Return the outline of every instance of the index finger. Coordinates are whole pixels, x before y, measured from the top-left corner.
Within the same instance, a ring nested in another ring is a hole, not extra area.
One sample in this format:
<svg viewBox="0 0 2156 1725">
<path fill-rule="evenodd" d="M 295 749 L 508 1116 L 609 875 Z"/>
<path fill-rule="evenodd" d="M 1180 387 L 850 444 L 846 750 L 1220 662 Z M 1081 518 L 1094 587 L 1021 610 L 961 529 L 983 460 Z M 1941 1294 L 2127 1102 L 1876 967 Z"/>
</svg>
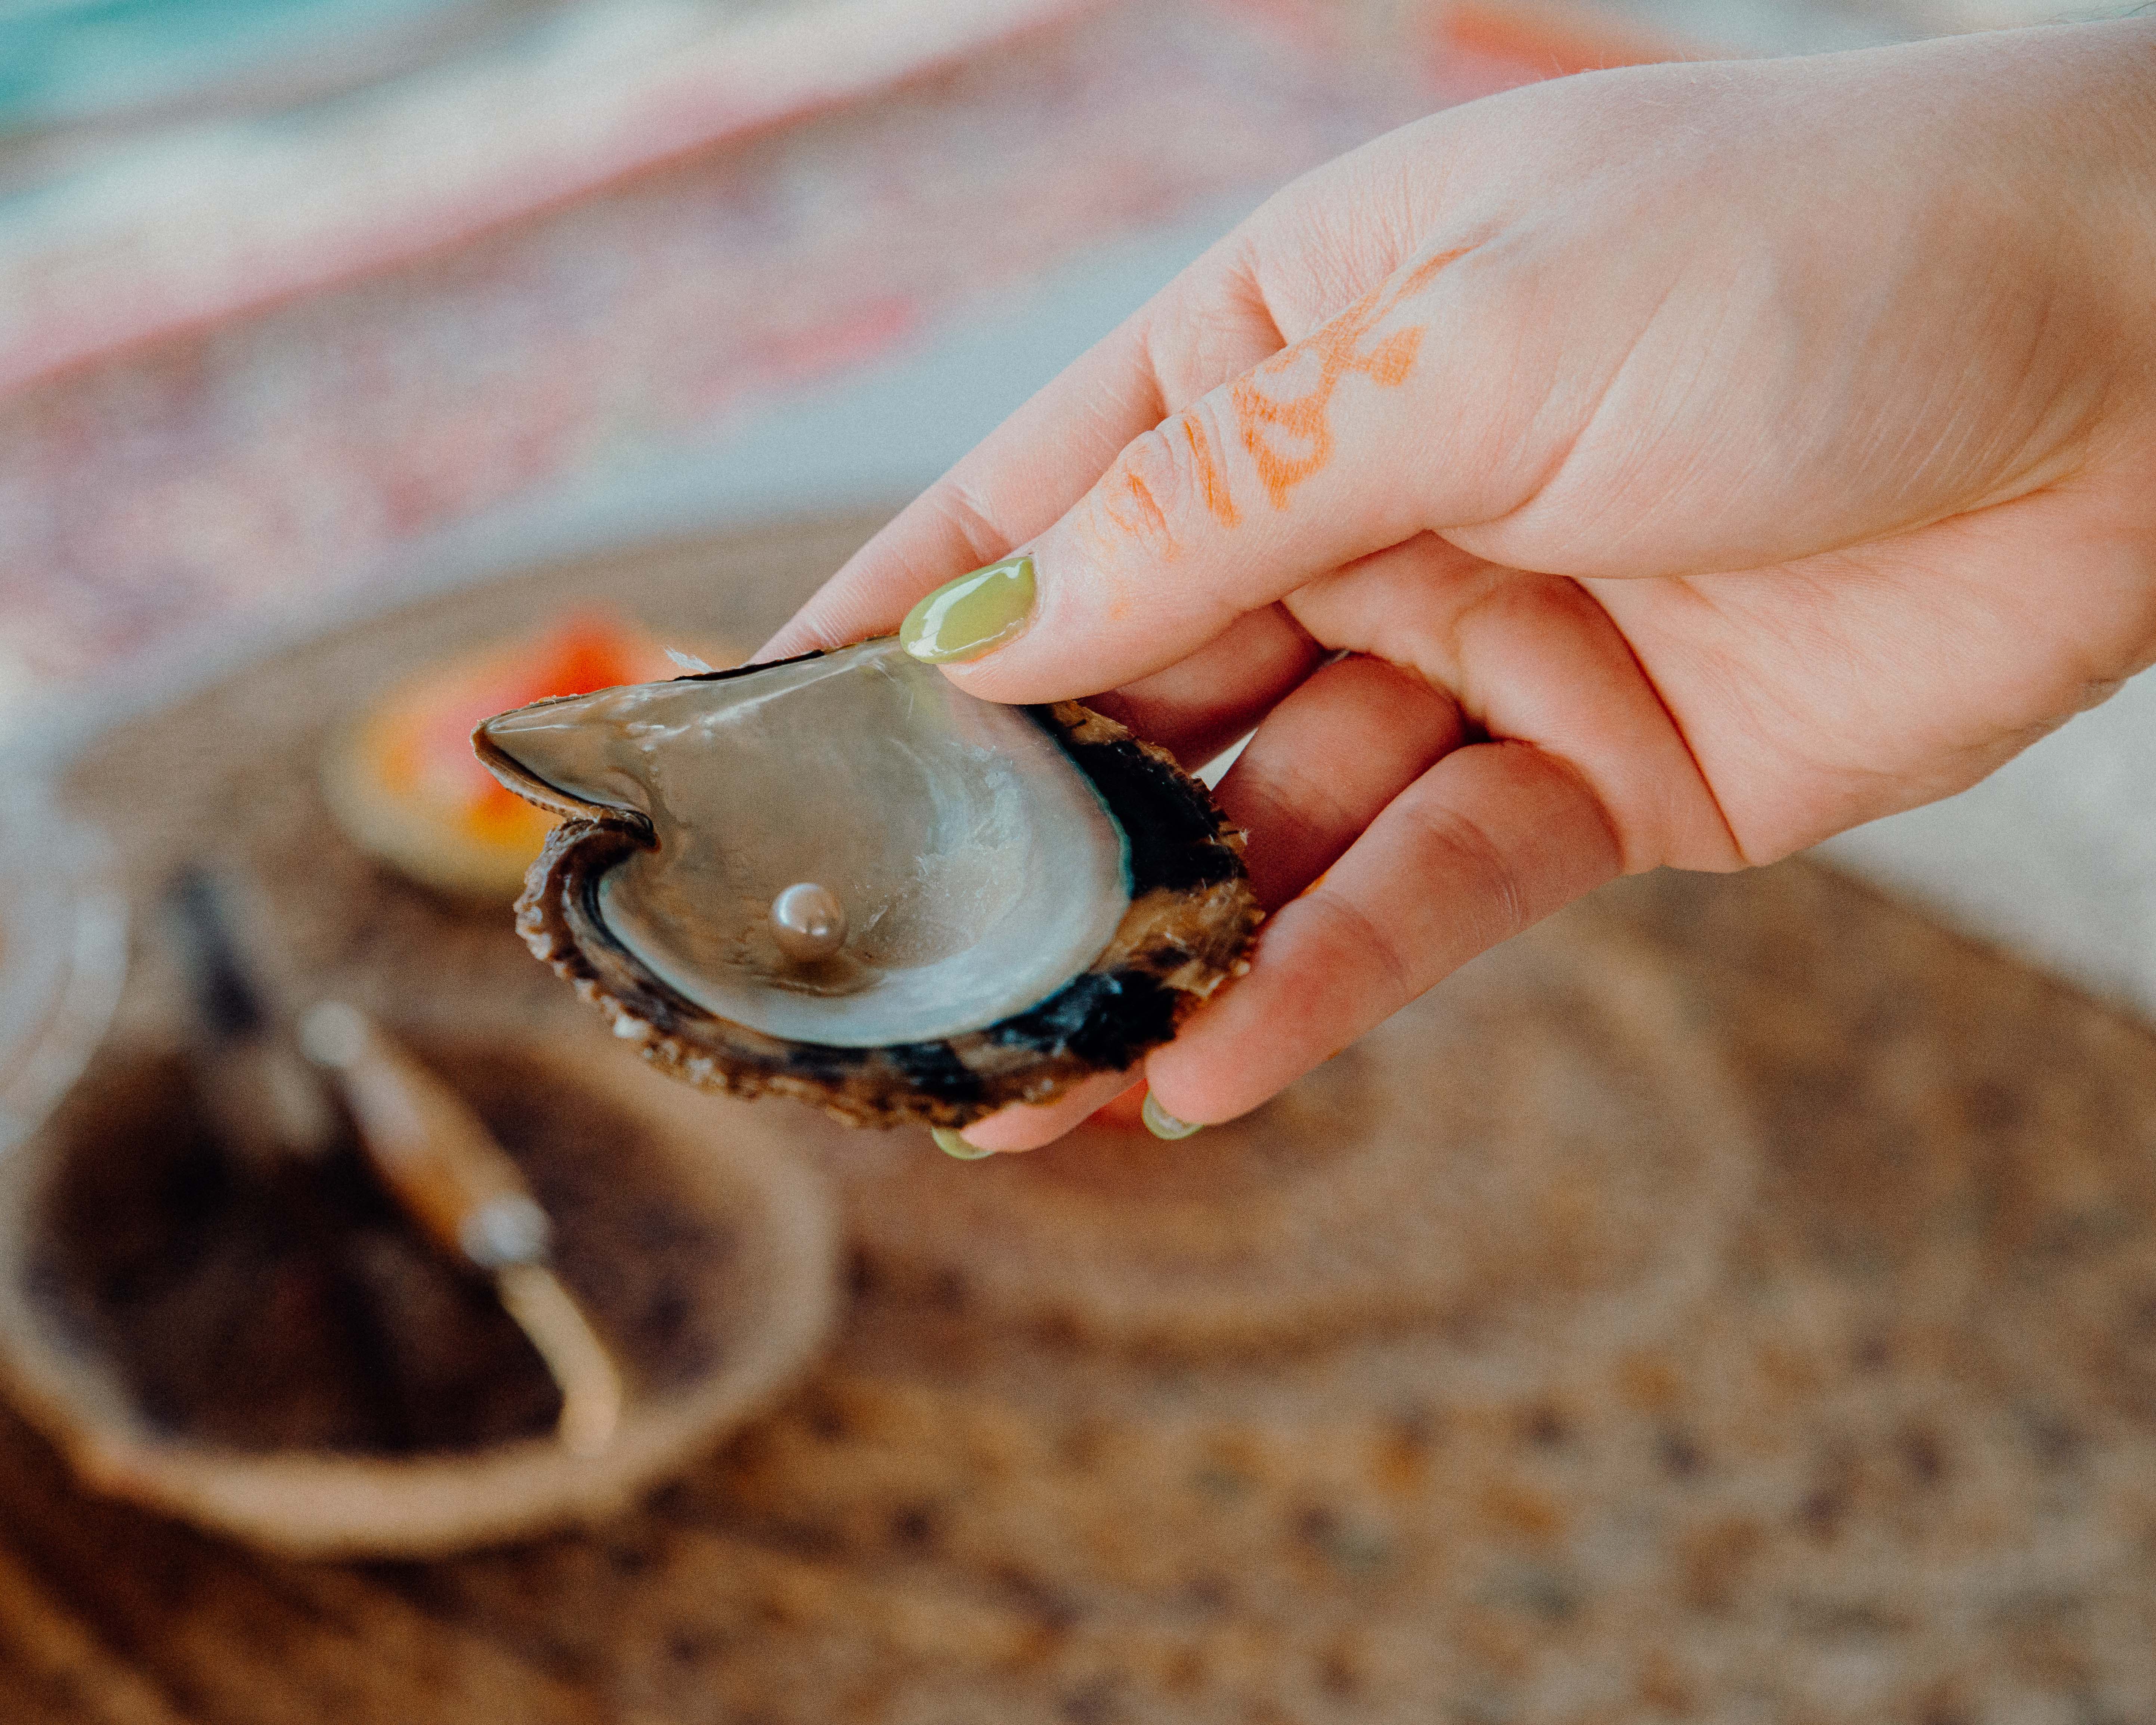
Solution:
<svg viewBox="0 0 2156 1725">
<path fill-rule="evenodd" d="M 1045 529 L 1078 501 L 1128 443 L 1186 404 L 1286 345 L 1249 264 L 1248 241 L 1241 229 L 1219 242 L 1159 294 L 1034 395 L 844 565 L 755 657 L 777 659 L 892 632 L 916 601 L 942 583 L 995 559 Z"/>
</svg>

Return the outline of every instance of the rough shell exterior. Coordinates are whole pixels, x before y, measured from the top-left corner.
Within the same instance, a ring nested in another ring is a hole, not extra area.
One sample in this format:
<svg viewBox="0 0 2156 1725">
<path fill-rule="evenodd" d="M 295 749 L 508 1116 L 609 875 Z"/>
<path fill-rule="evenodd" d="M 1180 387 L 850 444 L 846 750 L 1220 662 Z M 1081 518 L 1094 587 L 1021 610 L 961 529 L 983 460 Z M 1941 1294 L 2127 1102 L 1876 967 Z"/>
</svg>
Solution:
<svg viewBox="0 0 2156 1725">
<path fill-rule="evenodd" d="M 517 909 L 517 927 L 532 952 L 607 1014 L 617 1035 L 637 1044 L 652 1064 L 698 1086 L 747 1097 L 778 1093 L 812 1102 L 847 1124 L 963 1126 L 1012 1102 L 1046 1102 L 1088 1076 L 1125 1069 L 1173 1036 L 1179 1022 L 1224 980 L 1247 968 L 1245 955 L 1263 913 L 1250 890 L 1241 860 L 1242 838 L 1168 753 L 1079 703 L 1030 710 L 1098 789 L 1129 838 L 1132 901 L 1109 945 L 1091 968 L 1029 1011 L 946 1040 L 856 1050 L 786 1040 L 712 1015 L 661 983 L 608 933 L 594 910 L 597 882 L 624 855 L 650 841 L 632 817 L 568 806 L 516 773 L 481 737 L 480 752 L 514 789 L 568 814 L 531 868 Z"/>
</svg>

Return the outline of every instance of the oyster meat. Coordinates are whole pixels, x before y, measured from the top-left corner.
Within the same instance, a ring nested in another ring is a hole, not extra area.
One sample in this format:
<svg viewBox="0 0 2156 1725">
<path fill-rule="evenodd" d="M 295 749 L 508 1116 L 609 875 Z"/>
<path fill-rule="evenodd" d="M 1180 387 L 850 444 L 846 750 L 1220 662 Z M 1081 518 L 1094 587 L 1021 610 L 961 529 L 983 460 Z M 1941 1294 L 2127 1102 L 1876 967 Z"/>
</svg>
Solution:
<svg viewBox="0 0 2156 1725">
<path fill-rule="evenodd" d="M 1260 914 L 1243 875 L 1240 837 L 1167 755 L 1081 705 L 1019 709 L 976 700 L 886 638 L 800 659 L 540 702 L 488 720 L 474 735 L 479 756 L 507 787 L 567 819 L 533 866 L 519 905 L 519 927 L 536 953 L 598 1003 L 653 1060 L 695 1081 L 739 1094 L 793 1093 L 853 1122 L 962 1125 L 1012 1101 L 1044 1101 L 1091 1073 L 1122 1069 L 1172 1035 L 1180 1017 L 1240 966 Z"/>
</svg>

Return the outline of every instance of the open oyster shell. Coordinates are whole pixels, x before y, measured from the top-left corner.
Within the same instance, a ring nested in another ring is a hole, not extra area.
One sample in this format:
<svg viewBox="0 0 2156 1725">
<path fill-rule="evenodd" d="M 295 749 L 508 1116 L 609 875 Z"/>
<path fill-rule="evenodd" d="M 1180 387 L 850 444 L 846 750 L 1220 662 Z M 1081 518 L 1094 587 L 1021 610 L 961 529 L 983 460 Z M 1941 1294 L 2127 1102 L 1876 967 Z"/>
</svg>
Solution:
<svg viewBox="0 0 2156 1725">
<path fill-rule="evenodd" d="M 963 1125 L 1012 1101 L 1045 1101 L 1091 1073 L 1122 1069 L 1172 1036 L 1182 1015 L 1239 968 L 1261 914 L 1244 877 L 1240 836 L 1167 754 L 1079 704 L 1019 709 L 974 700 L 887 638 L 804 658 L 540 702 L 489 720 L 474 735 L 479 757 L 511 789 L 567 817 L 531 870 L 517 920 L 526 942 L 660 1066 L 711 1089 L 793 1095 L 854 1124 Z M 803 881 L 827 888 L 844 908 L 844 943 L 829 957 L 789 957 L 772 916 L 777 896 Z"/>
</svg>

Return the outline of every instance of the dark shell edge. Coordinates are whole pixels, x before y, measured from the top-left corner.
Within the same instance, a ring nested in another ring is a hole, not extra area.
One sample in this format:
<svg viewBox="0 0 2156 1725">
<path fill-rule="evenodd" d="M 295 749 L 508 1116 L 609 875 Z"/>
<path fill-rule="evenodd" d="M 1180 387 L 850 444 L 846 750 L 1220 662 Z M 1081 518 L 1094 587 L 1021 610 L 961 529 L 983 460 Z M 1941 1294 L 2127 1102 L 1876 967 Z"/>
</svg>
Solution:
<svg viewBox="0 0 2156 1725">
<path fill-rule="evenodd" d="M 642 824 L 619 817 L 602 820 L 531 781 L 482 737 L 475 737 L 482 757 L 511 788 L 567 818 L 532 865 L 516 906 L 516 927 L 528 946 L 657 1067 L 698 1086 L 748 1098 L 773 1093 L 809 1101 L 849 1125 L 962 1127 L 1013 1102 L 1045 1103 L 1088 1076 L 1125 1069 L 1172 1038 L 1183 1019 L 1225 978 L 1247 968 L 1246 953 L 1264 914 L 1250 889 L 1241 856 L 1243 837 L 1166 752 L 1077 702 L 1027 709 L 1093 783 L 1129 837 L 1132 901 L 1109 946 L 1092 966 L 1037 1006 L 982 1029 L 942 1040 L 860 1049 L 788 1041 L 711 1015 L 653 977 L 606 932 L 592 907 L 598 880 L 628 851 L 649 843 Z M 717 680 L 739 670 L 680 680 Z"/>
</svg>

